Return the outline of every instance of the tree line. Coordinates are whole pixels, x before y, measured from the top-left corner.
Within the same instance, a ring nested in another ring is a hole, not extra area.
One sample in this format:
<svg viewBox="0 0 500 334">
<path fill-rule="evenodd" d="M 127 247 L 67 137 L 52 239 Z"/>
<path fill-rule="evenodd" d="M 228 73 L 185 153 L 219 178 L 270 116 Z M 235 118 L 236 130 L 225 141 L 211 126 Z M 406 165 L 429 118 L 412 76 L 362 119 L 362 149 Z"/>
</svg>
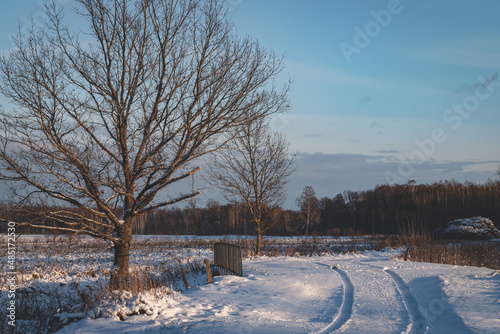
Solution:
<svg viewBox="0 0 500 334">
<path fill-rule="evenodd" d="M 430 184 L 417 184 L 411 181 L 406 184 L 388 185 L 381 185 L 366 191 L 354 191 L 348 190 L 333 197 L 316 198 L 312 187 L 306 187 L 297 201 L 297 210 L 284 209 L 280 207 L 270 208 L 263 219 L 267 235 L 282 235 L 286 236 L 305 235 L 350 235 L 373 234 L 395 235 L 412 228 L 431 234 L 436 228 L 453 219 L 477 216 L 488 217 L 500 227 L 500 181 L 490 181 L 481 184 L 470 182 L 460 183 L 452 180 L 437 182 Z M 190 200 L 186 206 L 165 208 L 154 210 L 138 217 L 133 227 L 133 234 L 186 235 L 251 235 L 255 233 L 252 214 L 246 203 L 234 203 L 222 204 L 214 200 L 208 200 L 202 207 L 194 200 Z M 20 211 L 8 213 L 7 204 L 0 207 L 2 216 L 17 221 L 31 219 L 43 212 L 43 208 L 29 209 L 30 213 Z M 307 197 L 312 197 L 313 208 L 303 204 Z M 59 223 L 48 218 L 43 222 L 57 227 Z M 30 228 L 29 233 L 43 233 L 42 229 Z"/>
<path fill-rule="evenodd" d="M 349 231 L 353 233 L 372 234 L 398 234 L 409 228 L 413 228 L 431 234 L 438 227 L 454 219 L 476 216 L 481 216 L 489 218 L 499 226 L 500 220 L 500 182 L 490 180 L 483 184 L 479 184 L 471 182 L 460 183 L 452 180 L 418 185 L 413 181 L 400 185 L 387 185 L 377 186 L 373 190 L 356 192 L 352 191 L 347 191 L 332 198 L 322 198 L 319 203 L 321 218 L 317 228 L 318 233 L 325 234 L 332 234 L 338 232 L 345 233 Z"/>
</svg>

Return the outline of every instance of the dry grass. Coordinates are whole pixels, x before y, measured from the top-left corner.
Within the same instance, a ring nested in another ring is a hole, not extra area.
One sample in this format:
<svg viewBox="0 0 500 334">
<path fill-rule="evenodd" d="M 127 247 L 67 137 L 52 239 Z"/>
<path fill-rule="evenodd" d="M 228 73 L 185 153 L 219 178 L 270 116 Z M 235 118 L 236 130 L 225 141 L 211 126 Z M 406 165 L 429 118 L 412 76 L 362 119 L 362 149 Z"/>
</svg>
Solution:
<svg viewBox="0 0 500 334">
<path fill-rule="evenodd" d="M 315 236 L 308 238 L 263 238 L 261 248 L 260 256 L 314 256 L 339 253 L 354 253 L 369 250 L 374 250 L 378 251 L 387 248 L 398 248 L 403 245 L 397 237 L 391 236 L 387 237 L 381 236 L 370 236 L 346 238 L 339 238 L 335 239 L 326 237 L 319 237 Z M 243 239 L 231 240 L 230 243 L 241 246 L 243 258 L 255 256 L 255 242 L 253 238 L 245 238 Z"/>
<path fill-rule="evenodd" d="M 500 269 L 500 241 L 468 241 L 460 240 L 456 241 L 442 240 L 423 240 L 415 247 L 409 247 L 407 253 L 408 260 L 419 262 L 424 262 L 468 266 L 485 267 L 493 269 Z"/>
<path fill-rule="evenodd" d="M 405 229 L 400 237 L 400 242 L 406 248 L 402 255 L 403 260 L 408 261 L 423 262 L 467 266 L 485 267 L 493 269 L 500 269 L 500 241 L 496 240 L 489 241 L 483 240 L 478 241 L 474 240 L 432 240 L 430 236 L 414 228 L 410 227 Z"/>
<path fill-rule="evenodd" d="M 113 255 L 103 242 L 92 240 L 82 240 L 76 243 L 68 243 L 66 237 L 56 239 L 44 237 L 33 241 L 24 241 L 18 238 L 15 276 L 16 324 L 16 333 L 52 333 L 61 327 L 58 315 L 65 313 L 74 315 L 73 321 L 86 317 L 95 318 L 114 315 L 124 318 L 132 315 L 136 312 L 147 313 L 147 309 L 138 308 L 132 311 L 112 306 L 122 303 L 127 299 L 132 300 L 143 293 L 154 296 L 167 297 L 177 288 L 176 283 L 180 278 L 181 267 L 192 277 L 200 274 L 205 266 L 194 251 L 186 249 L 181 252 L 158 245 L 135 245 L 133 252 L 136 262 L 131 264 L 130 278 L 127 282 L 126 292 L 112 291 L 109 285 L 109 277 Z M 8 300 L 7 282 L 10 276 L 5 270 L 0 275 L 0 304 L 7 305 Z M 5 320 L 0 325 L 0 333 L 9 333 L 10 328 Z M 7 308 L 0 308 L 0 317 L 6 320 Z M 149 256 L 161 249 L 161 254 L 148 261 Z M 7 268 L 7 258 L 0 259 L 3 268 Z M 0 247 L 7 246 L 0 243 Z"/>
</svg>

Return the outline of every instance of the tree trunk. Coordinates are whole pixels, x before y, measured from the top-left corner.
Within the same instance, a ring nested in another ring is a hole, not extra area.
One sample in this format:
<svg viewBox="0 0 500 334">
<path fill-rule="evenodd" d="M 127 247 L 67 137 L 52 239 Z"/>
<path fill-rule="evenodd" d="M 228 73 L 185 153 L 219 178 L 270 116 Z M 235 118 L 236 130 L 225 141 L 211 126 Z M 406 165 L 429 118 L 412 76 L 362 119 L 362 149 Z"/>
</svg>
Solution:
<svg viewBox="0 0 500 334">
<path fill-rule="evenodd" d="M 255 253 L 257 257 L 258 256 L 260 255 L 261 245 L 261 233 L 262 233 L 261 229 L 261 225 L 260 221 L 257 221 L 256 224 L 256 249 Z"/>
<path fill-rule="evenodd" d="M 127 289 L 130 278 L 129 265 L 130 253 L 130 249 L 132 241 L 132 226 L 131 222 L 126 222 L 116 230 L 118 239 L 120 241 L 114 244 L 114 260 L 110 280 L 110 285 L 112 289 L 124 290 Z"/>
</svg>

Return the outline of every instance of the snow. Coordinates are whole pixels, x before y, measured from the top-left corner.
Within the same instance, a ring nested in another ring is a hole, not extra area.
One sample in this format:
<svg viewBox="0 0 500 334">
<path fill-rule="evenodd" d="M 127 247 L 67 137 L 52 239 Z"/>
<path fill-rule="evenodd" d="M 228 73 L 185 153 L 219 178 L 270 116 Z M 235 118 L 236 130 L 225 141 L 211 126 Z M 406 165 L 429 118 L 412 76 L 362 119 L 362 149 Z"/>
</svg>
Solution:
<svg viewBox="0 0 500 334">
<path fill-rule="evenodd" d="M 448 222 L 444 228 L 440 231 L 443 237 L 449 236 L 454 237 L 462 237 L 482 238 L 491 238 L 500 237 L 500 231 L 497 229 L 492 221 L 486 218 L 480 217 L 474 217 L 470 218 L 458 219 Z"/>
<path fill-rule="evenodd" d="M 244 260 L 244 276 L 217 276 L 212 284 L 206 284 L 206 276 L 190 277 L 192 288 L 182 293 L 176 292 L 172 295 L 156 293 L 138 295 L 135 302 L 118 306 L 131 310 L 135 307 L 138 315 L 124 317 L 123 321 L 118 317 L 81 320 L 61 329 L 58 333 L 187 333 L 327 333 L 332 332 L 348 333 L 500 333 L 500 272 L 491 269 L 435 264 L 405 262 L 395 259 L 401 250 L 389 250 L 382 252 L 370 251 L 358 254 L 351 254 L 302 257 L 263 257 Z"/>
</svg>

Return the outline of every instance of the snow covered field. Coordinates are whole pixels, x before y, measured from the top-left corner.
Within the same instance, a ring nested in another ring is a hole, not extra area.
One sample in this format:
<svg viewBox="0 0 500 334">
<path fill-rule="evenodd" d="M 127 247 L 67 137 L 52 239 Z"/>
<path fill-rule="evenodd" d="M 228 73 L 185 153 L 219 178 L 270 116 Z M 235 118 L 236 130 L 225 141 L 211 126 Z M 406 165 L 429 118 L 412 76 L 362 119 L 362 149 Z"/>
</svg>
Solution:
<svg viewBox="0 0 500 334">
<path fill-rule="evenodd" d="M 392 259 L 394 255 L 399 255 L 399 249 L 382 252 L 371 251 L 358 254 L 334 255 L 307 257 L 265 257 L 244 260 L 244 277 L 226 276 L 214 278 L 214 284 L 206 285 L 202 277 L 187 291 L 170 296 L 144 295 L 139 300 L 149 311 L 145 314 L 125 317 L 123 321 L 117 317 L 81 320 L 62 329 L 59 333 L 305 333 L 500 333 L 500 272 L 491 269 L 435 264 L 405 262 Z"/>
</svg>

